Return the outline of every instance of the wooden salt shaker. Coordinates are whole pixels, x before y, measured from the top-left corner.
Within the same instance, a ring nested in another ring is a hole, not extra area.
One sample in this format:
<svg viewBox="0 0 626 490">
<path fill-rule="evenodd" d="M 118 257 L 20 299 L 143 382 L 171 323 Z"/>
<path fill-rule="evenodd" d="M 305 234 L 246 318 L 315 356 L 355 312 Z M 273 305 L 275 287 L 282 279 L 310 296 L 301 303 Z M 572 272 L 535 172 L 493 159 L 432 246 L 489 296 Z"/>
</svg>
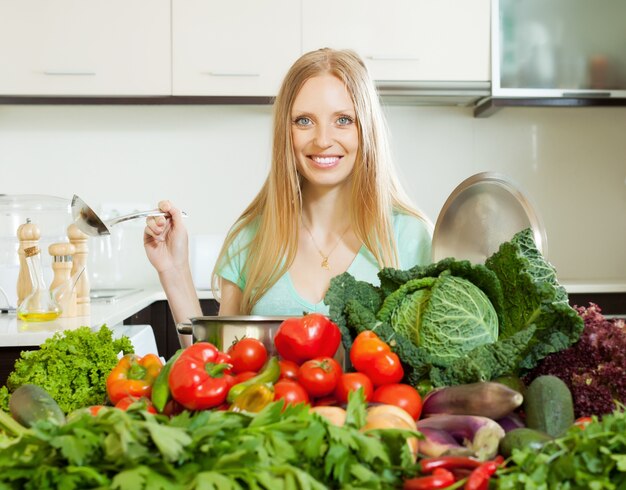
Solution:
<svg viewBox="0 0 626 490">
<path fill-rule="evenodd" d="M 18 254 L 19 256 L 19 269 L 17 283 L 17 306 L 32 292 L 32 285 L 28 268 L 25 257 L 24 250 L 30 247 L 37 246 L 41 237 L 41 233 L 37 225 L 33 223 L 28 218 L 25 223 L 20 225 L 17 230 L 17 235 L 19 242 Z"/>
<path fill-rule="evenodd" d="M 72 272 L 72 276 L 84 267 L 85 269 L 78 280 L 75 289 L 76 293 L 77 315 L 81 317 L 86 316 L 90 316 L 90 287 L 87 270 L 87 257 L 88 249 L 87 240 L 89 236 L 83 232 L 73 223 L 67 229 L 68 238 L 75 248 Z"/>
<path fill-rule="evenodd" d="M 64 285 L 63 296 L 57 299 L 62 309 L 60 317 L 64 317 L 68 318 L 77 316 L 77 296 L 76 289 L 71 283 L 72 276 L 73 258 L 75 251 L 74 244 L 62 242 L 60 243 L 54 243 L 49 246 L 49 252 L 52 257 L 52 267 L 54 274 L 53 280 L 50 286 L 51 291 L 60 286 Z"/>
</svg>

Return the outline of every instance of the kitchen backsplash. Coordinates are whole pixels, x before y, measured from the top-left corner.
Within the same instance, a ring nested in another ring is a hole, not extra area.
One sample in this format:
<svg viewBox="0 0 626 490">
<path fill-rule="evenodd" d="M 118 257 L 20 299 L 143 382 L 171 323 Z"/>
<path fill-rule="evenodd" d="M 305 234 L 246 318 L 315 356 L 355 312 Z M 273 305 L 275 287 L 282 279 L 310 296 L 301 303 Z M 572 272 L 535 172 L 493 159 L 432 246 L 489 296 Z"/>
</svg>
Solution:
<svg viewBox="0 0 626 490">
<path fill-rule="evenodd" d="M 154 207 L 160 199 L 170 199 L 187 212 L 194 277 L 199 287 L 210 287 L 209 270 L 222 236 L 260 187 L 266 175 L 271 145 L 271 108 L 267 106 L 0 106 L 0 194 L 49 194 L 70 198 L 75 192 L 94 207 L 111 211 L 142 206 Z M 387 108 L 392 147 L 400 175 L 416 204 L 435 222 L 442 205 L 456 186 L 464 179 L 483 170 L 506 174 L 524 190 L 545 222 L 548 239 L 548 259 L 556 266 L 561 282 L 626 283 L 626 108 L 507 108 L 487 119 L 474 119 L 470 108 L 393 106 Z M 90 239 L 92 282 L 97 287 L 146 286 L 159 283 L 143 252 L 141 222 L 118 225 L 110 238 Z"/>
</svg>

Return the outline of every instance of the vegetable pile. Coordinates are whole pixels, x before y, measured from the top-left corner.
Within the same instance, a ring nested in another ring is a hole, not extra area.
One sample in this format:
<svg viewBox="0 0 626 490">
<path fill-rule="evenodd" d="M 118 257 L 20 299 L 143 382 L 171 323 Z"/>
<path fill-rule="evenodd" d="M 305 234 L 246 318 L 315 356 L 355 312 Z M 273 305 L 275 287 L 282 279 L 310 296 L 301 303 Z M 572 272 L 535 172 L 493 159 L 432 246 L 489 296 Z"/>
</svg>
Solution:
<svg viewBox="0 0 626 490">
<path fill-rule="evenodd" d="M 591 303 L 588 308 L 581 307 L 576 309 L 584 321 L 584 329 L 579 341 L 567 349 L 550 355 L 541 361 L 538 366 L 524 377 L 524 382 L 529 383 L 538 376 L 550 374 L 558 377 L 563 380 L 572 392 L 576 417 L 609 414 L 617 408 L 617 401 L 626 404 L 626 328 L 623 320 L 605 318 L 597 305 Z"/>
<path fill-rule="evenodd" d="M 87 326 L 56 333 L 42 344 L 39 350 L 23 351 L 15 363 L 13 372 L 8 377 L 6 386 L 0 387 L 0 406 L 7 411 L 10 394 L 20 386 L 26 384 L 33 384 L 44 388 L 56 401 L 65 413 L 85 406 L 105 403 L 107 396 L 105 383 L 107 376 L 117 364 L 119 352 L 132 353 L 134 349 L 128 337 L 113 339 L 113 332 L 104 325 L 96 333 Z"/>
<path fill-rule="evenodd" d="M 349 349 L 353 339 L 362 331 L 373 330 L 390 345 L 408 370 L 407 378 L 414 387 L 422 380 L 428 380 L 436 386 L 460 384 L 492 379 L 507 374 L 519 374 L 533 368 L 545 356 L 565 349 L 577 341 L 583 328 L 582 318 L 569 306 L 566 291 L 558 284 L 555 270 L 542 256 L 535 245 L 531 229 L 526 229 L 516 234 L 509 242 L 505 242 L 483 265 L 448 258 L 427 266 L 418 266 L 405 271 L 387 268 L 379 271 L 380 287 L 356 280 L 347 272 L 333 279 L 325 298 L 330 310 L 330 317 L 342 330 L 344 346 Z"/>
</svg>

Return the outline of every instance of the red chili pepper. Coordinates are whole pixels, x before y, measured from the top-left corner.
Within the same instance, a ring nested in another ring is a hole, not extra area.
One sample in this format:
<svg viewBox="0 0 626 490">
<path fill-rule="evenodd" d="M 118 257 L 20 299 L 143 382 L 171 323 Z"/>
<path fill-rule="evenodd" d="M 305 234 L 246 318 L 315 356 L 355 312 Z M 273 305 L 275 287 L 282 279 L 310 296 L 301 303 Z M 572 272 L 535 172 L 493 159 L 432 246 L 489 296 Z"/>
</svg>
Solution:
<svg viewBox="0 0 626 490">
<path fill-rule="evenodd" d="M 459 456 L 439 456 L 441 457 L 424 458 L 419 463 L 421 473 L 429 473 L 438 468 L 452 469 L 453 468 L 466 468 L 473 469 L 478 467 L 481 465 L 481 461 L 469 457 Z"/>
<path fill-rule="evenodd" d="M 433 471 L 432 475 L 413 478 L 404 481 L 403 490 L 432 490 L 445 488 L 451 486 L 455 481 L 454 475 L 449 471 L 443 468 L 438 468 Z"/>
<path fill-rule="evenodd" d="M 498 467 L 498 463 L 495 461 L 486 461 L 473 470 L 464 486 L 464 490 L 487 490 L 491 476 L 495 473 Z"/>
<path fill-rule="evenodd" d="M 183 351 L 172 366 L 169 378 L 171 392 L 174 399 L 189 410 L 201 410 L 216 407 L 223 404 L 233 383 L 233 378 L 229 373 L 232 366 L 229 356 L 221 352 L 213 345 L 207 342 L 197 342 Z"/>
</svg>

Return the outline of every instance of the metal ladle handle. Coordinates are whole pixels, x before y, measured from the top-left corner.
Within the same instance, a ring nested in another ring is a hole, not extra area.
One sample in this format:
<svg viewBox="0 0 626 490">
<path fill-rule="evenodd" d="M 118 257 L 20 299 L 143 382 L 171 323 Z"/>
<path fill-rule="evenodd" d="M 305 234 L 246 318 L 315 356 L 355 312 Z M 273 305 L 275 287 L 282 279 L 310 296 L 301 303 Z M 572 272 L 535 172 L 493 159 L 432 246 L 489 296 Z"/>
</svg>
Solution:
<svg viewBox="0 0 626 490">
<path fill-rule="evenodd" d="M 112 226 L 117 224 L 123 222 L 143 217 L 160 216 L 164 216 L 169 214 L 163 212 L 158 209 L 154 209 L 152 210 L 132 213 L 127 215 L 117 217 L 106 221 L 107 226 Z M 187 213 L 181 210 L 181 214 L 183 217 L 187 217 Z"/>
</svg>

